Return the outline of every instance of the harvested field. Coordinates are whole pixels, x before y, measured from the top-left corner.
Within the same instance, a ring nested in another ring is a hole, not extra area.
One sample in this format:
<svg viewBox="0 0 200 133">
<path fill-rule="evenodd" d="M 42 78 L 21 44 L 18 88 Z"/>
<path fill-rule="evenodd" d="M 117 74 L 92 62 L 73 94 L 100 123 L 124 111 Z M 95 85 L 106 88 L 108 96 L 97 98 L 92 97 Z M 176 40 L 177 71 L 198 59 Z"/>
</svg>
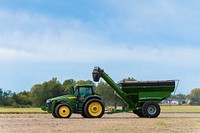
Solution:
<svg viewBox="0 0 200 133">
<path fill-rule="evenodd" d="M 119 113 L 121 114 L 105 115 L 99 119 L 87 119 L 83 118 L 79 115 L 74 114 L 68 119 L 56 119 L 51 116 L 51 114 L 0 114 L 0 133 L 34 133 L 41 132 L 56 133 L 77 132 L 81 133 L 85 132 L 90 133 L 116 133 L 120 132 L 127 133 L 155 133 L 200 133 L 200 113 L 161 113 L 159 117 L 151 119 L 147 118 L 139 118 L 135 115 L 131 113 Z"/>
</svg>

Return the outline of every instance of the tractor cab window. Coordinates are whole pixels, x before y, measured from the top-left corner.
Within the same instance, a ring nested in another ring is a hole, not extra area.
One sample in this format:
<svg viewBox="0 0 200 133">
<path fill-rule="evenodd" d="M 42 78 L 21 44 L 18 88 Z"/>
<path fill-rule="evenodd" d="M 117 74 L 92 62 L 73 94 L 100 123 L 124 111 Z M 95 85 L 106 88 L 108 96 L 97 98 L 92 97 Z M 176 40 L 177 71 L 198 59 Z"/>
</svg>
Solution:
<svg viewBox="0 0 200 133">
<path fill-rule="evenodd" d="M 79 87 L 79 95 L 82 100 L 86 95 L 88 95 L 93 94 L 92 89 L 91 87 Z"/>
</svg>

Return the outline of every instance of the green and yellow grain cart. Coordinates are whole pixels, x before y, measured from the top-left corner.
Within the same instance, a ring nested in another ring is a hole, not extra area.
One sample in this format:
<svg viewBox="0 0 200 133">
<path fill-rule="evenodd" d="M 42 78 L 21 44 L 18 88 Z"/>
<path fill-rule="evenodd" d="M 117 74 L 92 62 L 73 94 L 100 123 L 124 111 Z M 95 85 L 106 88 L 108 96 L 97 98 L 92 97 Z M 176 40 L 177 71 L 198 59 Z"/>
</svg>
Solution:
<svg viewBox="0 0 200 133">
<path fill-rule="evenodd" d="M 104 70 L 99 67 L 95 67 L 92 74 L 93 74 L 93 81 L 98 82 L 101 77 L 114 89 L 120 98 L 124 101 L 127 106 L 126 110 L 119 111 L 115 111 L 118 112 L 131 111 L 140 117 L 153 118 L 157 118 L 160 113 L 160 109 L 159 102 L 160 102 L 170 96 L 173 91 L 174 91 L 175 87 L 175 80 L 167 80 L 147 81 L 127 81 L 121 82 L 117 85 L 104 71 Z"/>
</svg>

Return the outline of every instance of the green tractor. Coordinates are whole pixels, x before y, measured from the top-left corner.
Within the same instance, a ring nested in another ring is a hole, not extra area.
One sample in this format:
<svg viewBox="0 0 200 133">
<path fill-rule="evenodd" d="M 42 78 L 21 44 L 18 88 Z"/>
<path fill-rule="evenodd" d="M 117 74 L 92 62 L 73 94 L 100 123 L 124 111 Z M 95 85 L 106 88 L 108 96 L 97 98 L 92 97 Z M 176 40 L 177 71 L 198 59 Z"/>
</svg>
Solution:
<svg viewBox="0 0 200 133">
<path fill-rule="evenodd" d="M 95 94 L 93 89 L 93 85 L 87 84 L 81 84 L 83 85 L 78 85 L 73 87 L 71 90 L 71 94 L 67 95 L 65 95 L 49 99 L 46 102 L 46 106 L 42 106 L 41 109 L 48 112 L 48 113 L 52 113 L 52 115 L 56 118 L 68 118 L 70 117 L 72 113 L 80 114 L 85 118 L 101 118 L 104 114 L 105 109 L 104 104 L 99 96 Z"/>
</svg>

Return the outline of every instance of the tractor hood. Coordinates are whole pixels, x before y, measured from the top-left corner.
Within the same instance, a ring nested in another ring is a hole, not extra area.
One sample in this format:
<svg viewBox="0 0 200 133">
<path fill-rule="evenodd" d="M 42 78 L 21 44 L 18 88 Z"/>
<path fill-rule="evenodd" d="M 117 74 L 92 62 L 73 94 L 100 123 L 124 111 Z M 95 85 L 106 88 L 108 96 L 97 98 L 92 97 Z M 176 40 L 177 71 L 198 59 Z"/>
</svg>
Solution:
<svg viewBox="0 0 200 133">
<path fill-rule="evenodd" d="M 42 106 L 41 109 L 44 111 L 49 111 L 47 112 L 52 113 L 53 112 L 53 108 L 55 108 L 56 103 L 63 102 L 67 103 L 71 105 L 75 105 L 74 104 L 76 100 L 76 96 L 71 94 L 70 95 L 66 95 L 60 96 L 53 98 L 47 100 L 46 102 L 46 106 Z"/>
<path fill-rule="evenodd" d="M 76 98 L 76 96 L 74 95 L 69 94 L 71 95 L 66 95 L 60 96 L 46 100 L 48 101 L 46 102 L 50 101 L 48 102 L 57 101 L 69 101 L 77 99 Z"/>
</svg>

